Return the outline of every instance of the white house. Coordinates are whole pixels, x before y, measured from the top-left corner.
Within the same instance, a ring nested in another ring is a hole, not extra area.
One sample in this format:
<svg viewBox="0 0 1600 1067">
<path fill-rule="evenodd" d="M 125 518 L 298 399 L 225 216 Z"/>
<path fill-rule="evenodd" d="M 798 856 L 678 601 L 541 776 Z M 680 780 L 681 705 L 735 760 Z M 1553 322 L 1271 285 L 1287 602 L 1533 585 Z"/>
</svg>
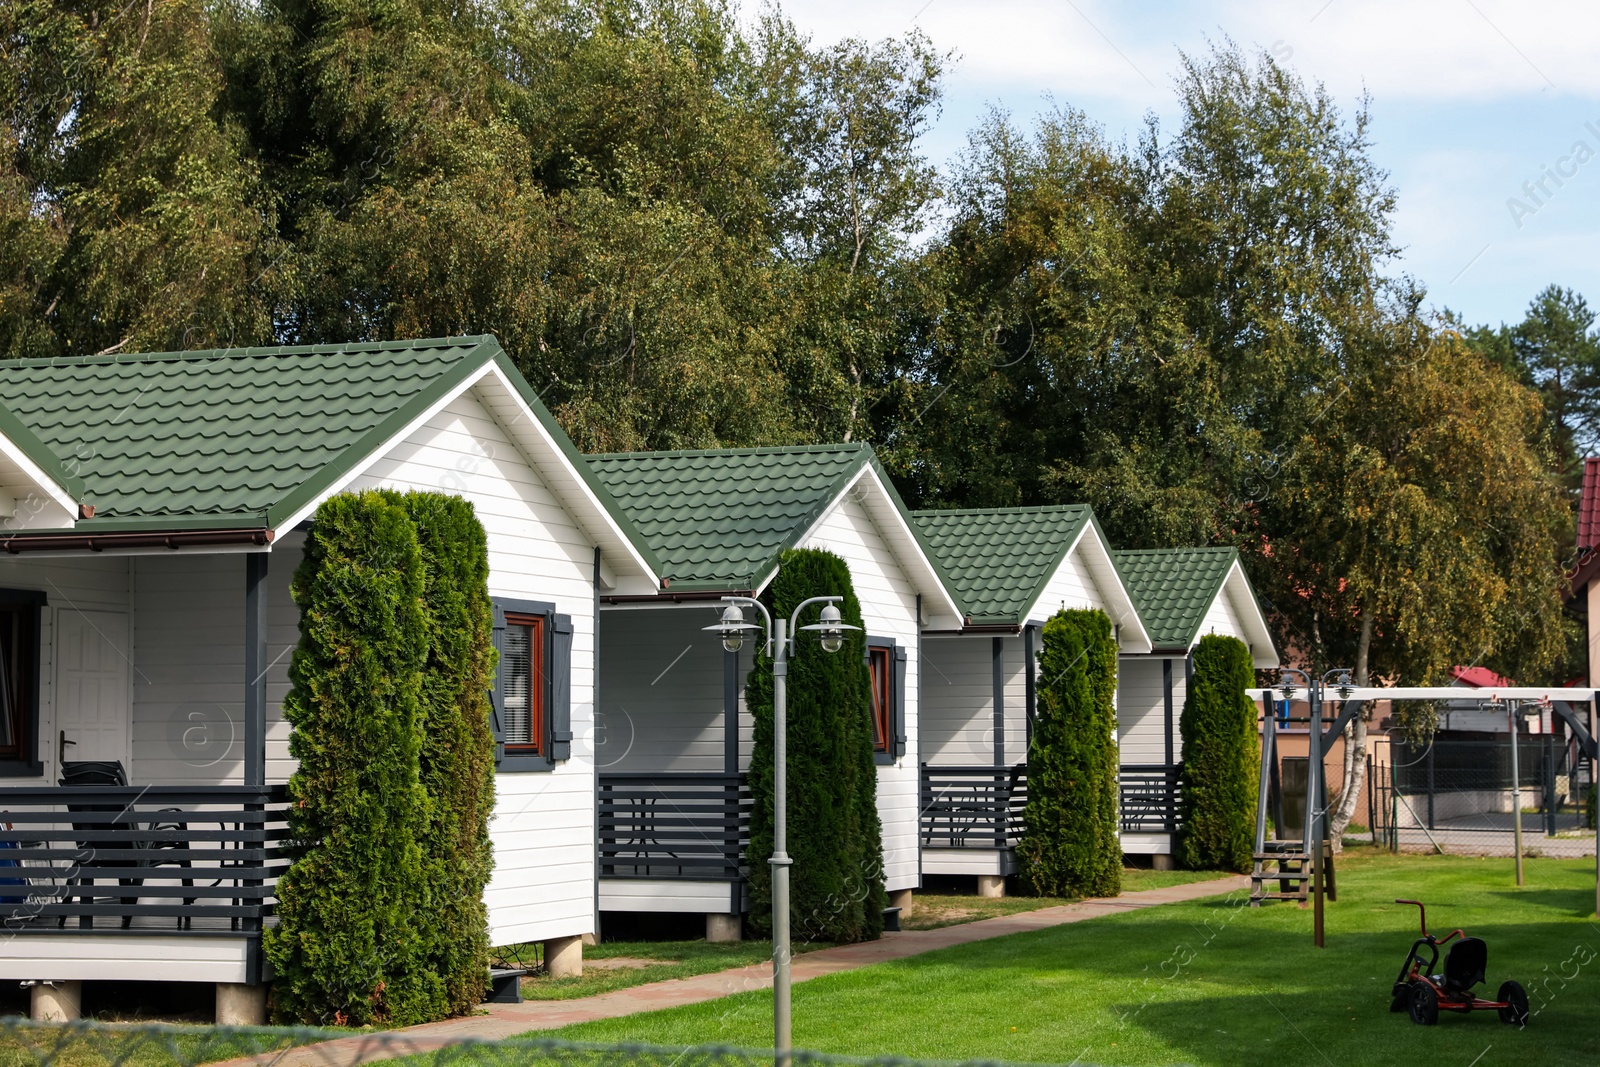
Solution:
<svg viewBox="0 0 1600 1067">
<path fill-rule="evenodd" d="M 958 625 L 957 611 L 893 488 L 868 447 L 848 444 L 804 447 L 618 454 L 590 457 L 593 468 L 660 564 L 661 589 L 641 596 L 618 590 L 601 596 L 601 717 L 596 750 L 600 768 L 601 911 L 705 913 L 708 939 L 737 939 L 745 906 L 744 870 L 766 857 L 745 857 L 749 800 L 744 781 L 751 753 L 752 721 L 742 702 L 752 647 L 730 654 L 705 627 L 717 622 L 725 595 L 759 596 L 776 575 L 780 553 L 791 548 L 826 548 L 845 558 L 862 611 L 869 662 L 875 679 L 879 810 L 882 821 L 886 885 L 900 899 L 919 884 L 918 791 L 920 631 Z M 814 645 L 800 655 L 823 655 Z"/>
<path fill-rule="evenodd" d="M 299 618 L 288 589 L 313 512 L 331 493 L 373 487 L 444 491 L 470 500 L 486 529 L 505 671 L 528 671 L 530 708 L 496 708 L 502 744 L 492 825 L 496 867 L 486 895 L 493 944 L 540 941 L 567 960 L 596 925 L 594 719 L 597 598 L 655 591 L 657 568 L 582 459 L 491 336 L 405 342 L 0 362 L 0 761 L 0 842 L 17 848 L 11 897 L 0 896 L 9 936 L 0 940 L 0 978 L 56 984 L 46 995 L 70 1009 L 83 979 L 217 982 L 219 1016 L 245 1022 L 261 1014 L 261 927 L 273 922 L 273 882 L 283 867 L 283 785 L 292 770 L 281 706 Z M 81 813 L 120 809 L 118 831 Z"/>
<path fill-rule="evenodd" d="M 1226 547 L 1116 551 L 1115 558 L 1154 644 L 1147 655 L 1124 653 L 1120 660 L 1119 700 L 1120 778 L 1124 854 L 1149 855 L 1156 866 L 1168 867 L 1177 824 L 1182 754 L 1179 726 L 1192 672 L 1192 650 L 1208 633 L 1234 637 L 1248 645 L 1255 668 L 1274 668 L 1280 663 L 1271 633 L 1236 550 Z"/>
<path fill-rule="evenodd" d="M 1091 509 L 1085 506 L 915 511 L 912 517 L 956 597 L 962 616 L 953 627 L 931 623 L 924 628 L 922 725 L 923 869 L 926 874 L 976 875 L 982 894 L 1002 895 L 1005 876 L 1016 872 L 1014 850 L 1026 797 L 1026 763 L 1034 708 L 1040 631 L 1046 619 L 1065 608 L 1102 610 L 1113 623 L 1119 648 L 1125 654 L 1148 654 L 1152 643 Z"/>
</svg>

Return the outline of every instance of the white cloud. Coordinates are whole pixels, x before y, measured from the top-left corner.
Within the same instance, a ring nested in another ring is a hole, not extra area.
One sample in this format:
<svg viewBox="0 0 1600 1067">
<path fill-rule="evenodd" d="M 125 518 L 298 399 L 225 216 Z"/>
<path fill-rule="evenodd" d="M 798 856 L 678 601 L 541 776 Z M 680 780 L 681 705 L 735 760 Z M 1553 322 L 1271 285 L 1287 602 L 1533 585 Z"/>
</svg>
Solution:
<svg viewBox="0 0 1600 1067">
<path fill-rule="evenodd" d="M 852 35 L 875 39 L 922 27 L 939 47 L 956 49 L 962 58 L 951 79 L 966 89 L 1118 98 L 1135 109 L 1168 107 L 1179 51 L 1202 52 L 1206 39 L 1230 36 L 1244 46 L 1269 48 L 1311 80 L 1321 80 L 1340 97 L 1356 94 L 1364 87 L 1386 100 L 1479 100 L 1550 93 L 1600 97 L 1600 9 L 1592 3 L 1558 2 L 1533 7 L 1504 0 L 1331 0 L 1295 0 L 1291 3 L 1233 0 L 1204 4 L 1113 3 L 1106 0 L 997 0 L 983 4 L 911 0 L 866 5 L 835 0 L 794 0 L 783 8 L 803 28 L 825 41 Z"/>
</svg>

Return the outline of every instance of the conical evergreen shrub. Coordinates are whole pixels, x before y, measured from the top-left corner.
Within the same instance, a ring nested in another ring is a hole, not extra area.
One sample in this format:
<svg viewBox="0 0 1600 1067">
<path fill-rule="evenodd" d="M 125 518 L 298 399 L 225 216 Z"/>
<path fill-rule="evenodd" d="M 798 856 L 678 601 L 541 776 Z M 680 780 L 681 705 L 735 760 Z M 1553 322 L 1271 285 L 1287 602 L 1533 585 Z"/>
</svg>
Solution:
<svg viewBox="0 0 1600 1067">
<path fill-rule="evenodd" d="M 427 940 L 425 965 L 445 982 L 445 1006 L 452 1015 L 470 1012 L 482 1001 L 489 962 L 488 924 L 483 892 L 494 866 L 488 826 L 494 803 L 494 748 L 488 694 L 494 680 L 493 611 L 488 591 L 489 562 L 486 534 L 471 503 L 452 495 L 413 492 L 389 497 L 407 512 L 415 525 L 425 571 L 423 598 L 428 646 L 421 697 L 422 731 L 419 778 L 430 804 L 419 842 L 425 893 L 417 923 Z"/>
<path fill-rule="evenodd" d="M 791 927 L 793 940 L 848 943 L 880 936 L 886 899 L 871 730 L 869 673 L 864 658 L 863 632 L 853 630 L 838 653 L 823 652 L 812 633 L 801 633 L 787 675 L 787 850 L 791 858 Z M 747 861 L 750 872 L 750 926 L 763 937 L 771 932 L 772 913 L 770 857 L 773 851 L 774 740 L 772 660 L 763 652 L 757 656 L 746 687 L 747 704 L 754 718 L 754 742 L 749 779 L 754 801 Z M 764 601 L 775 617 L 788 618 L 798 604 L 812 596 L 841 595 L 840 609 L 845 622 L 861 628 L 863 620 L 846 562 L 835 554 L 818 550 L 786 551 Z M 817 621 L 813 608 L 800 621 L 802 626 Z"/>
<path fill-rule="evenodd" d="M 1253 684 L 1254 674 L 1249 648 L 1237 638 L 1207 634 L 1193 651 L 1193 681 L 1180 718 L 1183 763 L 1182 822 L 1176 854 L 1182 866 L 1192 869 L 1222 869 L 1244 872 L 1251 869 L 1260 761 L 1256 706 L 1244 692 Z"/>
<path fill-rule="evenodd" d="M 1120 892 L 1121 856 L 1118 828 L 1116 717 L 1114 702 L 1117 674 L 1117 648 L 1109 618 L 1099 610 L 1062 610 L 1045 623 L 1039 670 L 1036 719 L 1029 751 L 1024 836 L 1016 848 L 1024 884 L 1042 896 L 1113 896 Z"/>
<path fill-rule="evenodd" d="M 296 858 L 277 883 L 279 923 L 265 932 L 265 950 L 274 968 L 273 1013 L 280 1022 L 404 1025 L 443 1014 L 445 982 L 426 966 L 429 939 L 413 918 L 425 891 L 419 844 L 429 807 L 419 780 L 420 702 L 429 640 L 423 607 L 424 567 L 414 524 L 403 509 L 376 491 L 334 496 L 318 509 L 290 590 L 301 613 L 300 638 L 288 671 L 292 686 L 282 708 L 293 727 L 289 751 L 299 764 L 288 782 L 289 820 Z"/>
</svg>

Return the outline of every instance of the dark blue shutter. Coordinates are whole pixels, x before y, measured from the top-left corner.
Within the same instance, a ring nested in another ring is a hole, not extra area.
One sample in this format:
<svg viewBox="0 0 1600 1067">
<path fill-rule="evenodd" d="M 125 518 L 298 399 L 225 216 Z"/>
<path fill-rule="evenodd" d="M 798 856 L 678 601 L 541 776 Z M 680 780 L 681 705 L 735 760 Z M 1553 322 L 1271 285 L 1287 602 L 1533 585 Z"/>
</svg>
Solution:
<svg viewBox="0 0 1600 1067">
<path fill-rule="evenodd" d="M 493 622 L 492 641 L 495 652 L 497 665 L 490 703 L 490 718 L 495 747 L 495 760 L 497 764 L 502 761 L 505 755 L 503 722 L 504 688 L 499 666 L 503 662 L 506 625 L 505 613 L 499 605 L 495 604 L 493 608 Z"/>
<path fill-rule="evenodd" d="M 905 685 L 907 661 L 907 649 L 897 643 L 894 648 L 894 703 L 892 711 L 893 753 L 896 758 L 904 756 L 906 749 L 906 690 Z"/>
<path fill-rule="evenodd" d="M 550 759 L 555 762 L 570 758 L 572 736 L 571 723 L 571 689 L 573 624 L 571 615 L 555 614 L 553 618 L 550 675 L 551 682 L 550 697 Z"/>
</svg>

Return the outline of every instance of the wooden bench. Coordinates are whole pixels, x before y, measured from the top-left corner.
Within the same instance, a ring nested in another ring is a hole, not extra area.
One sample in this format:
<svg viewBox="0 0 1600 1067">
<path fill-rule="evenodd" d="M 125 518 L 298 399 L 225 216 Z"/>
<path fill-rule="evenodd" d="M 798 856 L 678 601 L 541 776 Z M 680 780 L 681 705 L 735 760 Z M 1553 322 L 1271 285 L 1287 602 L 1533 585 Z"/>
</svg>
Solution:
<svg viewBox="0 0 1600 1067">
<path fill-rule="evenodd" d="M 526 968 L 514 967 L 491 967 L 489 973 L 489 991 L 486 1003 L 521 1003 L 523 999 L 520 987 L 521 978 L 529 973 Z"/>
</svg>

